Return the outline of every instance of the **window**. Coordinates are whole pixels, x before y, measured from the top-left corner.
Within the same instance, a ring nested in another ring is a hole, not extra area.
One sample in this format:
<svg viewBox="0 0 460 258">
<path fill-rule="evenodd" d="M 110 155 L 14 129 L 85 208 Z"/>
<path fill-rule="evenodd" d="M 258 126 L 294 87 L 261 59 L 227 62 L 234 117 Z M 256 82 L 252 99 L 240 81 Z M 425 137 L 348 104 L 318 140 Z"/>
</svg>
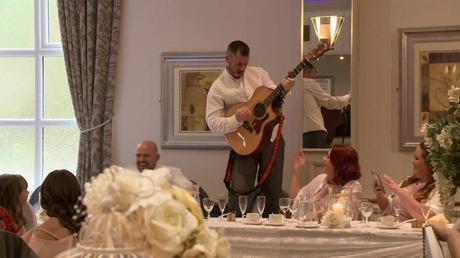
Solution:
<svg viewBox="0 0 460 258">
<path fill-rule="evenodd" d="M 79 132 L 74 115 L 65 69 L 62 47 L 60 41 L 60 35 L 56 0 L 0 0 L 0 7 L 0 154 L 0 173 L 15 173 L 23 175 L 29 183 L 29 190 L 32 190 L 39 185 L 49 172 L 55 169 L 66 169 L 76 172 Z"/>
</svg>

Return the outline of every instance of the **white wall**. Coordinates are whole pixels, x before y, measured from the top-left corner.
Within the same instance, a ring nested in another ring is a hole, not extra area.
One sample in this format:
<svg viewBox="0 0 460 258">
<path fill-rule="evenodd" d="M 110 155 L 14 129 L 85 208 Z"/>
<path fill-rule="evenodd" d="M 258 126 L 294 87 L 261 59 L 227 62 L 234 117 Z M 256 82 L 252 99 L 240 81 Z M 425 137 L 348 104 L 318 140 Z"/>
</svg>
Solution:
<svg viewBox="0 0 460 258">
<path fill-rule="evenodd" d="M 239 0 L 227 1 L 197 0 L 191 1 L 181 0 L 130 0 L 123 3 L 120 53 L 116 89 L 113 147 L 113 164 L 134 165 L 133 154 L 135 145 L 144 138 L 160 142 L 161 116 L 160 52 L 174 52 L 223 51 L 231 40 L 242 39 L 251 46 L 251 63 L 265 67 L 276 82 L 289 70 L 298 63 L 301 53 L 301 1 L 257 0 Z M 360 1 L 354 0 L 353 79 L 353 143 L 359 151 L 364 175 L 362 180 L 366 195 L 372 197 L 370 169 L 390 174 L 398 181 L 412 170 L 411 160 L 412 152 L 399 151 L 399 57 L 398 28 L 460 25 L 460 0 L 435 1 L 431 0 L 370 0 Z M 224 192 L 222 180 L 227 160 L 227 150 L 183 150 L 161 149 L 162 163 L 183 168 L 186 174 L 200 183 L 213 195 Z M 301 125 L 299 87 L 296 87 L 284 107 L 286 118 L 284 133 L 287 144 L 286 149 L 284 185 L 286 189 L 292 172 L 292 158 L 295 150 L 300 147 Z"/>
<path fill-rule="evenodd" d="M 121 36 L 115 102 L 115 113 L 113 129 L 113 163 L 125 166 L 134 166 L 134 150 L 137 143 L 145 139 L 161 143 L 161 75 L 160 56 L 162 52 L 193 52 L 224 51 L 231 40 L 240 39 L 248 43 L 251 48 L 251 64 L 265 67 L 275 83 L 300 61 L 301 52 L 301 1 L 257 0 L 234 0 L 230 1 L 198 0 L 191 1 L 183 0 L 131 0 L 123 2 Z M 222 181 L 227 163 L 228 150 L 191 150 L 161 149 L 161 163 L 182 168 L 187 176 L 198 182 L 213 196 L 225 192 Z M 286 139 L 286 155 L 284 185 L 288 185 L 292 169 L 293 152 L 300 147 L 300 114 L 297 112 L 300 100 L 297 86 L 283 107 L 286 117 L 285 126 L 283 131 Z"/>
<path fill-rule="evenodd" d="M 367 195 L 372 196 L 370 170 L 376 170 L 393 176 L 397 181 L 401 179 L 412 171 L 412 152 L 399 151 L 399 115 L 400 111 L 399 78 L 399 28 L 460 25 L 460 0 L 450 0 L 437 1 L 429 0 L 407 0 L 403 1 L 395 0 L 367 0 L 365 1 L 354 1 L 356 10 L 354 31 L 357 35 L 353 51 L 354 56 L 353 73 L 353 92 L 354 101 L 353 116 L 355 128 L 355 142 L 360 154 L 362 169 L 365 176 L 362 181 Z"/>
</svg>

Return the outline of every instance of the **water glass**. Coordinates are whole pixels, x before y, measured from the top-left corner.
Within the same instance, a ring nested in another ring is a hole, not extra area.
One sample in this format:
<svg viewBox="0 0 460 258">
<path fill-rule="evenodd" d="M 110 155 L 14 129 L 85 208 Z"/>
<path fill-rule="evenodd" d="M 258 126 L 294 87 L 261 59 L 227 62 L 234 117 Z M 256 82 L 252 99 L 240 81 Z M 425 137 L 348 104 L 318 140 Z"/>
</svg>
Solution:
<svg viewBox="0 0 460 258">
<path fill-rule="evenodd" d="M 305 222 L 317 222 L 318 220 L 318 218 L 315 207 L 315 202 L 311 199 L 304 199 L 306 200 L 302 201 L 300 207 L 302 215 L 302 221 Z"/>
<path fill-rule="evenodd" d="M 266 198 L 265 196 L 261 195 L 259 196 L 257 196 L 256 202 L 258 211 L 260 215 L 260 218 L 262 218 L 262 215 L 265 208 Z"/>
<path fill-rule="evenodd" d="M 290 201 L 289 198 L 280 198 L 279 201 L 279 206 L 283 213 L 284 217 L 285 220 L 286 218 L 286 211 L 288 210 Z"/>
<path fill-rule="evenodd" d="M 326 198 L 316 198 L 315 196 L 314 201 L 314 205 L 315 211 L 317 215 L 318 222 L 320 222 L 322 219 L 323 215 L 327 212 L 328 206 L 328 199 Z"/>
<path fill-rule="evenodd" d="M 240 195 L 238 199 L 239 201 L 239 206 L 242 216 L 242 218 L 244 218 L 244 214 L 245 214 L 247 208 L 248 198 L 247 196 L 241 195 L 241 197 Z"/>
<path fill-rule="evenodd" d="M 207 219 L 211 218 L 210 217 L 210 213 L 213 208 L 214 204 L 214 201 L 210 198 L 204 198 L 203 201 L 203 206 L 205 210 L 207 213 Z"/>
</svg>

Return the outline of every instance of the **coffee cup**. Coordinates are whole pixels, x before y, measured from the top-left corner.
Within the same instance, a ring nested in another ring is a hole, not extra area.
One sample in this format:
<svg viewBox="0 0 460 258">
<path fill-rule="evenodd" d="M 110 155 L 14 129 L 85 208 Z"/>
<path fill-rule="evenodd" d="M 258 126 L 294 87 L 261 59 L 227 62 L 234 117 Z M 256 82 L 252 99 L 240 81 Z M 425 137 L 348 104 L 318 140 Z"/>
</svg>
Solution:
<svg viewBox="0 0 460 258">
<path fill-rule="evenodd" d="M 260 217 L 259 213 L 247 213 L 246 216 L 246 221 L 252 223 L 258 223 L 260 218 L 259 215 Z"/>
<path fill-rule="evenodd" d="M 395 226 L 397 222 L 396 217 L 389 215 L 388 216 L 384 216 L 379 218 L 380 225 L 384 227 L 391 227 Z"/>
<path fill-rule="evenodd" d="M 283 222 L 283 218 L 284 218 L 282 214 L 269 214 L 269 223 L 272 224 L 282 224 Z"/>
</svg>

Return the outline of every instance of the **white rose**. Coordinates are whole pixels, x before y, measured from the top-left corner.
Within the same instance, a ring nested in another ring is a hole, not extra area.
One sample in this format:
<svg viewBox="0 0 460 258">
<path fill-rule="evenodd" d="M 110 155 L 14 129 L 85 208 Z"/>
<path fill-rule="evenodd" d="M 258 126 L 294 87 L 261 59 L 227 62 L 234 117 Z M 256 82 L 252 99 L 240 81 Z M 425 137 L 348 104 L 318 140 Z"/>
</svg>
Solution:
<svg viewBox="0 0 460 258">
<path fill-rule="evenodd" d="M 138 172 L 130 170 L 124 170 L 122 167 L 112 166 L 109 168 L 105 169 L 103 173 L 99 174 L 91 183 L 86 183 L 85 188 L 86 194 L 83 202 L 87 207 L 89 213 L 109 212 L 112 209 L 119 211 L 124 211 L 128 209 L 132 203 L 134 203 L 141 188 L 143 180 Z"/>
<path fill-rule="evenodd" d="M 182 244 L 197 227 L 198 223 L 194 215 L 191 214 L 182 203 L 173 200 L 169 200 L 160 205 L 147 207 L 144 211 L 144 221 L 146 229 L 146 239 L 150 244 L 155 257 L 171 257 L 183 250 Z"/>
<path fill-rule="evenodd" d="M 197 244 L 191 248 L 185 251 L 181 256 L 183 258 L 185 258 L 210 257 L 210 256 L 206 249 L 203 245 Z"/>
<path fill-rule="evenodd" d="M 206 252 L 206 256 L 211 257 L 228 257 L 229 251 L 229 245 L 227 241 L 221 237 L 221 234 L 219 234 L 214 230 L 210 229 L 206 226 L 204 226 L 203 230 L 199 232 L 196 239 L 197 245 L 205 247 Z"/>
<path fill-rule="evenodd" d="M 230 249 L 230 245 L 228 241 L 224 238 L 220 236 L 217 244 L 215 254 L 216 252 L 216 257 L 228 257 L 229 255 Z"/>
<path fill-rule="evenodd" d="M 199 204 L 195 198 L 187 191 L 181 188 L 175 186 L 171 186 L 171 191 L 175 199 L 179 201 L 184 204 L 187 209 L 194 215 L 200 225 L 203 223 L 203 216 L 201 208 Z"/>
</svg>

